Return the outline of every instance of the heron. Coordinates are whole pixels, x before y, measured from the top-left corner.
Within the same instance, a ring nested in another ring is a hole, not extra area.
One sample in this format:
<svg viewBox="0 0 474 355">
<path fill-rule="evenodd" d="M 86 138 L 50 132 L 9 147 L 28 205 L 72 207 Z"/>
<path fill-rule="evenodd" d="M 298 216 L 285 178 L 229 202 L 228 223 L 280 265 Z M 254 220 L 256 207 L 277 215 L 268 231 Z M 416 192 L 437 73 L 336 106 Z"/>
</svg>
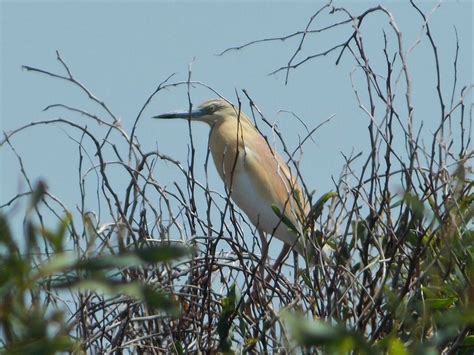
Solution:
<svg viewBox="0 0 474 355">
<path fill-rule="evenodd" d="M 247 216 L 258 231 L 262 242 L 262 257 L 266 259 L 268 251 L 268 242 L 264 236 L 274 236 L 283 242 L 284 246 L 274 264 L 274 269 L 283 262 L 290 250 L 294 250 L 307 260 L 310 255 L 308 241 L 303 230 L 310 208 L 308 200 L 303 190 L 283 158 L 267 141 L 257 129 L 246 114 L 226 100 L 218 98 L 204 102 L 195 109 L 164 113 L 153 117 L 159 119 L 187 119 L 208 124 L 210 127 L 209 146 L 218 174 L 223 181 L 227 192 L 231 199 Z"/>
</svg>

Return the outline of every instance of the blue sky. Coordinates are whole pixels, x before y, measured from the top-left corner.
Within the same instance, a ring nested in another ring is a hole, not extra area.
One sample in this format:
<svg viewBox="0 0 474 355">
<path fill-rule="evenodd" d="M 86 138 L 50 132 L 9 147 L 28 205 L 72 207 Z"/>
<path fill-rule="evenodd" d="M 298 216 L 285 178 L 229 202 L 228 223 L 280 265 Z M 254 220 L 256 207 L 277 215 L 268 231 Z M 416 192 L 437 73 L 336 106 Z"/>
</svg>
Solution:
<svg viewBox="0 0 474 355">
<path fill-rule="evenodd" d="M 40 2 L 2 1 L 1 6 L 2 67 L 1 104 L 1 129 L 7 131 L 29 122 L 66 115 L 60 111 L 42 112 L 43 108 L 50 104 L 61 103 L 83 108 L 99 114 L 104 114 L 72 85 L 22 70 L 21 65 L 28 65 L 56 72 L 63 72 L 54 54 L 57 49 L 78 78 L 119 116 L 125 129 L 129 131 L 140 108 L 157 84 L 174 72 L 176 81 L 186 80 L 190 63 L 192 67 L 192 78 L 207 84 L 236 103 L 236 92 L 243 98 L 242 89 L 246 89 L 271 123 L 276 122 L 291 147 L 295 147 L 306 129 L 290 115 L 278 111 L 285 110 L 294 112 L 311 128 L 334 115 L 333 119 L 319 130 L 305 147 L 301 168 L 309 187 L 320 194 L 333 189 L 332 176 L 338 176 L 344 160 L 341 153 L 367 151 L 367 118 L 358 107 L 349 76 L 356 66 L 348 54 L 337 67 L 334 54 L 312 61 L 290 73 L 290 82 L 285 86 L 285 74 L 267 75 L 273 70 L 286 64 L 297 46 L 298 40 L 264 43 L 220 56 L 215 55 L 227 48 L 257 39 L 286 35 L 305 28 L 308 18 L 324 3 L 320 2 L 135 2 Z M 24 163 L 31 178 L 45 178 L 53 194 L 63 199 L 72 211 L 78 200 L 77 175 L 77 146 L 59 126 L 32 128 L 11 141 L 24 159 Z M 440 54 L 443 84 L 450 94 L 455 44 L 454 24 L 458 30 L 461 48 L 458 75 L 461 86 L 472 83 L 472 3 L 447 1 L 432 15 L 431 26 Z M 189 141 L 185 122 L 158 122 L 147 118 L 174 109 L 187 108 L 187 94 L 185 86 L 159 93 L 146 110 L 138 128 L 137 135 L 145 151 L 157 149 L 181 161 L 186 162 Z M 424 120 L 427 139 L 437 121 L 438 109 L 435 104 L 434 64 L 427 38 L 422 35 L 421 42 L 408 56 L 414 84 L 415 120 L 418 125 Z M 4 146 L 0 150 L 1 168 L 0 199 L 3 203 L 25 188 L 17 162 L 9 148 Z M 392 13 L 404 34 L 405 45 L 408 49 L 420 36 L 422 20 L 404 1 L 381 1 Z M 375 68 L 382 65 L 382 28 L 388 29 L 386 18 L 376 14 L 365 26 L 366 43 Z M 305 43 L 301 58 L 339 43 L 351 33 L 351 26 L 312 37 Z M 207 141 L 207 127 L 198 125 L 193 128 L 197 150 L 198 177 L 202 178 Z M 176 177 L 176 171 L 163 164 L 155 174 L 163 184 L 171 184 Z M 208 90 L 197 87 L 191 91 L 193 104 L 216 96 Z M 334 5 L 345 5 L 356 13 L 376 2 L 335 2 Z M 213 167 L 210 172 L 210 183 L 216 190 L 224 191 Z M 420 7 L 429 12 L 437 3 L 422 1 Z M 315 27 L 323 26 L 333 20 L 325 14 Z M 88 123 L 83 116 L 67 117 L 81 124 Z M 249 112 L 248 105 L 244 99 L 244 111 Z M 271 130 L 264 131 L 273 140 Z"/>
</svg>

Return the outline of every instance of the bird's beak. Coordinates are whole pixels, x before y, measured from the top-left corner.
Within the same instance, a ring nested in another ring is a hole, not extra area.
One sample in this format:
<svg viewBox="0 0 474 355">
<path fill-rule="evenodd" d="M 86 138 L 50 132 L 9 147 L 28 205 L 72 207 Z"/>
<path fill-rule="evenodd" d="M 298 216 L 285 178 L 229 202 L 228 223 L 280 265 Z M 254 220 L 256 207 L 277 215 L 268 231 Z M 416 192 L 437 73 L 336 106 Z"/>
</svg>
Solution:
<svg viewBox="0 0 474 355">
<path fill-rule="evenodd" d="M 153 118 L 160 119 L 175 119 L 179 118 L 183 119 L 187 119 L 191 118 L 192 119 L 199 118 L 205 115 L 207 115 L 206 114 L 205 110 L 204 110 L 200 108 L 189 111 L 190 110 L 184 111 L 175 111 L 162 114 L 155 116 L 153 116 Z"/>
</svg>

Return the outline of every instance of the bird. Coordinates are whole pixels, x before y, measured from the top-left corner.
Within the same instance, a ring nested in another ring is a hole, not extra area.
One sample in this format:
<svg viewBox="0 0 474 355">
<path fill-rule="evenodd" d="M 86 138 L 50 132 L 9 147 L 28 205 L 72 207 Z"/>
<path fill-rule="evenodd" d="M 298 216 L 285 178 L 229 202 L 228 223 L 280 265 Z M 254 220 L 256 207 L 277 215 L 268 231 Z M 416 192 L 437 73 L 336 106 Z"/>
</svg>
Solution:
<svg viewBox="0 0 474 355">
<path fill-rule="evenodd" d="M 303 230 L 310 208 L 308 199 L 300 185 L 283 158 L 267 141 L 257 129 L 248 116 L 230 102 L 221 98 L 217 98 L 206 101 L 194 109 L 164 113 L 153 117 L 157 119 L 188 119 L 192 122 L 204 122 L 210 126 L 209 143 L 209 148 L 219 175 L 223 181 L 227 192 L 232 200 L 247 216 L 258 231 L 262 240 L 262 252 L 267 258 L 268 245 L 264 235 L 276 237 L 284 243 L 283 249 L 275 262 L 274 267 L 283 261 L 290 250 L 294 250 L 312 264 L 313 253 Z"/>
</svg>

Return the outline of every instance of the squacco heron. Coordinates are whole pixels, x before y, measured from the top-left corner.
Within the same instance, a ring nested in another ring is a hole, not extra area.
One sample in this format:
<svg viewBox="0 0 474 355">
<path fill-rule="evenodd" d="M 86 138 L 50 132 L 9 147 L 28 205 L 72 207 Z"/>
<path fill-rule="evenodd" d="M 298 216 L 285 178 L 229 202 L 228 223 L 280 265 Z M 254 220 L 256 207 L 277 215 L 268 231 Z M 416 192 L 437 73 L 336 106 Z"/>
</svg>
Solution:
<svg viewBox="0 0 474 355">
<path fill-rule="evenodd" d="M 214 99 L 205 102 L 196 109 L 191 111 L 179 111 L 162 114 L 154 117 L 165 119 L 186 119 L 207 123 L 211 129 L 209 140 L 210 150 L 218 172 L 224 183 L 227 191 L 233 201 L 248 217 L 258 230 L 262 239 L 262 248 L 265 259 L 267 252 L 267 243 L 263 234 L 272 235 L 284 242 L 285 246 L 275 262 L 275 266 L 282 262 L 291 248 L 307 258 L 308 256 L 305 239 L 302 227 L 309 210 L 309 204 L 304 194 L 283 158 L 271 147 L 245 114 L 224 99 Z M 290 229 L 288 225 L 296 227 Z"/>
</svg>

